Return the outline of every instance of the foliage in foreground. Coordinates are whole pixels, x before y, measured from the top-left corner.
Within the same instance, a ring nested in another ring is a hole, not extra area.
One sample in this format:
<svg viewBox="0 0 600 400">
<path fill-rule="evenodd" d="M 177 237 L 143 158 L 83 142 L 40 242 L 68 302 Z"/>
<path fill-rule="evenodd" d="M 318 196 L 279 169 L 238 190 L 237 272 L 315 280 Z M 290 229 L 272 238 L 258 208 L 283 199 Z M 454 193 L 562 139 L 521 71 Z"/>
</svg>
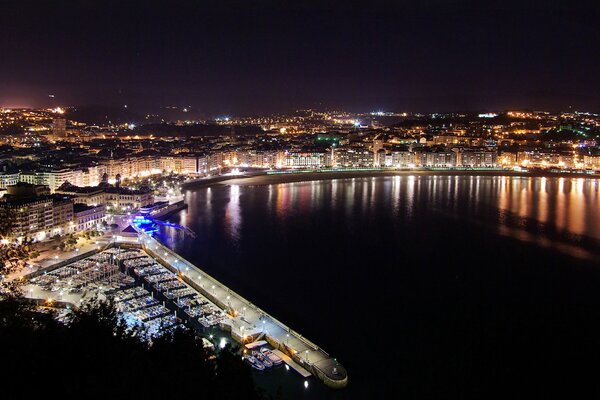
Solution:
<svg viewBox="0 0 600 400">
<path fill-rule="evenodd" d="M 140 331 L 128 329 L 118 316 L 113 306 L 107 303 L 99 303 L 74 312 L 68 326 L 54 320 L 51 315 L 40 313 L 17 297 L 0 300 L 0 358 L 7 367 L 1 377 L 3 398 L 42 398 L 50 395 L 62 398 L 119 398 L 123 397 L 140 398 L 181 398 L 192 395 L 197 398 L 208 399 L 256 399 L 261 398 L 254 386 L 250 368 L 228 349 L 221 351 L 215 359 L 202 345 L 202 341 L 190 331 L 178 331 L 172 335 L 155 340 L 151 345 L 140 339 Z"/>
</svg>

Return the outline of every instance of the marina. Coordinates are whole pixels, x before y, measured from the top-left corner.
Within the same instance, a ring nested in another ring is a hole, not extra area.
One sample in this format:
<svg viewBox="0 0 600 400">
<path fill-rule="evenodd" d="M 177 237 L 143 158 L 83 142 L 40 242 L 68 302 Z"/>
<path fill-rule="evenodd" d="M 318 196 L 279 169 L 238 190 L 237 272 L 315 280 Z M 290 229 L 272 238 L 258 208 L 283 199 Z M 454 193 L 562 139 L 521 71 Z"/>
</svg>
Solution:
<svg viewBox="0 0 600 400">
<path fill-rule="evenodd" d="M 309 373 L 322 381 L 328 386 L 334 388 L 342 388 L 347 385 L 348 377 L 345 368 L 325 351 L 299 333 L 284 324 L 259 307 L 235 292 L 171 250 L 149 235 L 141 232 L 138 239 L 146 252 L 172 271 L 181 276 L 182 280 L 229 314 L 229 318 L 220 321 L 220 328 L 230 333 L 232 338 L 242 344 L 253 342 L 257 340 L 265 340 L 275 349 L 288 356 L 295 364 L 287 363 L 304 377 Z"/>
<path fill-rule="evenodd" d="M 64 260 L 31 275 L 23 290 L 27 297 L 49 305 L 53 303 L 77 307 L 90 299 L 112 300 L 128 325 L 145 327 L 149 339 L 162 335 L 184 324 L 202 333 L 214 332 L 215 328 L 228 335 L 243 348 L 241 356 L 256 370 L 263 371 L 285 364 L 286 368 L 295 371 L 304 379 L 314 376 L 330 388 L 344 388 L 347 384 L 347 374 L 345 368 L 321 348 L 178 255 L 144 232 L 139 232 L 139 237 L 117 237 L 104 248 L 100 248 L 83 258 L 71 260 Z M 219 347 L 223 347 L 224 343 L 222 338 Z"/>
</svg>

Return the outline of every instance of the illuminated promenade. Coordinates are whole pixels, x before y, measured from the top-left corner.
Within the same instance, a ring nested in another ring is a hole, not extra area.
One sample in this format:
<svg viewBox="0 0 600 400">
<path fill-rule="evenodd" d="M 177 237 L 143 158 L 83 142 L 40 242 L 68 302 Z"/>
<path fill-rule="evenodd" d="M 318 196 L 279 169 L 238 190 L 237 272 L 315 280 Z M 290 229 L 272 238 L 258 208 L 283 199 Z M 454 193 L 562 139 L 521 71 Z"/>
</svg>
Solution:
<svg viewBox="0 0 600 400">
<path fill-rule="evenodd" d="M 344 367 L 322 349 L 268 314 L 257 306 L 233 291 L 169 249 L 153 238 L 143 233 L 138 237 L 145 250 L 164 265 L 179 273 L 187 283 L 220 307 L 226 310 L 232 317 L 221 323 L 221 328 L 231 332 L 231 336 L 240 343 L 248 343 L 258 339 L 266 340 L 275 348 L 290 356 L 296 364 L 291 366 L 304 376 L 315 375 L 327 385 L 334 388 L 341 388 L 347 386 L 347 373 Z"/>
</svg>

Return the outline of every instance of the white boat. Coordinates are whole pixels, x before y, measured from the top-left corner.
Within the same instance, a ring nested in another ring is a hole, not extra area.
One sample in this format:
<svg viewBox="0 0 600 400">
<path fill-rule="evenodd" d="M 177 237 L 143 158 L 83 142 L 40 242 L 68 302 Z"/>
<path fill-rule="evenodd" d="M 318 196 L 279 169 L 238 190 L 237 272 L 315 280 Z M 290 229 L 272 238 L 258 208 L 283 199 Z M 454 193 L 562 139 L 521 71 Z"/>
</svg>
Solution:
<svg viewBox="0 0 600 400">
<path fill-rule="evenodd" d="M 267 357 L 274 365 L 279 365 L 282 363 L 282 359 L 270 350 L 266 348 L 261 348 L 260 351 L 263 355 Z"/>
<path fill-rule="evenodd" d="M 247 356 L 245 359 L 252 367 L 260 371 L 263 371 L 265 368 L 265 366 L 253 356 Z"/>
<path fill-rule="evenodd" d="M 273 362 L 271 362 L 269 358 L 260 352 L 258 351 L 253 351 L 252 354 L 255 358 L 259 360 L 265 367 L 269 368 L 273 366 Z"/>
</svg>

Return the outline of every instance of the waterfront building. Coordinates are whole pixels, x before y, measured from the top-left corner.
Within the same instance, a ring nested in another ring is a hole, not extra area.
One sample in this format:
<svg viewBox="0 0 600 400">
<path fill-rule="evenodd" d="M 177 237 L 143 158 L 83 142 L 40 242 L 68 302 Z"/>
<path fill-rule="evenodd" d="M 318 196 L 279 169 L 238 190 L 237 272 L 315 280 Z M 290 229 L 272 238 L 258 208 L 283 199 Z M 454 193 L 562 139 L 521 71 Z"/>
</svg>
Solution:
<svg viewBox="0 0 600 400">
<path fill-rule="evenodd" d="M 85 187 L 79 187 L 66 182 L 54 192 L 58 194 L 69 195 L 75 203 L 85 204 L 86 206 L 107 205 L 106 196 L 103 186 Z"/>
<path fill-rule="evenodd" d="M 207 164 L 208 162 L 208 171 L 212 171 L 216 170 L 224 165 L 224 156 L 222 152 L 218 151 L 210 154 L 209 153 Z"/>
<path fill-rule="evenodd" d="M 11 221 L 9 232 L 9 236 L 15 238 L 21 238 L 28 237 L 42 240 L 49 236 L 65 233 L 72 229 L 73 217 L 73 204 L 70 198 L 50 195 L 33 197 L 4 196 L 3 200 L 0 204 L 1 207 L 7 210 Z"/>
<path fill-rule="evenodd" d="M 340 147 L 334 149 L 334 165 L 339 168 L 372 168 L 374 165 L 374 153 L 370 150 L 360 147 Z"/>
<path fill-rule="evenodd" d="M 521 151 L 517 152 L 517 163 L 521 165 L 528 166 L 540 167 L 557 166 L 561 166 L 561 158 L 559 153 L 553 152 L 544 152 L 537 150 L 529 150 L 525 151 Z"/>
<path fill-rule="evenodd" d="M 378 167 L 382 166 L 385 162 L 385 152 L 381 153 L 384 147 L 384 141 L 380 139 L 376 139 L 374 140 L 373 141 L 372 149 L 373 155 L 373 166 Z"/>
<path fill-rule="evenodd" d="M 289 151 L 285 153 L 284 160 L 284 164 L 286 167 L 297 168 L 319 168 L 330 167 L 332 164 L 331 156 L 328 151 L 310 150 L 305 151 L 299 150 L 301 151 Z"/>
<path fill-rule="evenodd" d="M 416 163 L 415 160 L 415 152 L 405 151 L 392 151 L 390 159 L 390 166 L 398 168 L 414 167 Z"/>
<path fill-rule="evenodd" d="M 53 227 L 55 229 L 57 228 L 61 230 L 61 233 L 66 230 L 72 230 L 73 220 L 73 202 L 69 196 L 54 195 L 52 198 L 52 205 Z"/>
<path fill-rule="evenodd" d="M 246 150 L 237 152 L 237 161 L 240 166 L 260 168 L 271 168 L 277 166 L 279 162 L 280 158 L 277 151 L 248 149 Z"/>
<path fill-rule="evenodd" d="M 160 167 L 161 171 L 172 172 L 179 174 L 196 174 L 198 171 L 198 160 L 196 157 L 188 156 L 174 156 L 170 157 L 160 157 Z"/>
<path fill-rule="evenodd" d="M 585 155 L 583 158 L 584 164 L 586 168 L 590 168 L 596 170 L 600 169 L 600 156 L 591 156 Z"/>
<path fill-rule="evenodd" d="M 74 230 L 79 231 L 85 231 L 98 229 L 100 224 L 105 220 L 106 214 L 106 208 L 103 204 L 95 206 L 85 205 L 87 204 L 76 203 L 73 207 L 74 219 L 73 217 L 74 226 Z"/>
<path fill-rule="evenodd" d="M 464 167 L 488 167 L 496 167 L 498 163 L 497 162 L 497 151 L 485 151 L 471 150 L 465 149 L 457 153 L 457 157 L 459 157 L 460 161 L 456 163 Z"/>
<path fill-rule="evenodd" d="M 207 156 L 201 156 L 197 158 L 197 173 L 200 174 L 207 174 L 208 170 L 209 160 Z"/>
<path fill-rule="evenodd" d="M 107 207 L 111 207 L 129 210 L 134 210 L 154 203 L 154 198 L 151 192 L 143 190 L 136 190 L 120 187 L 109 187 L 104 189 L 106 196 L 105 200 Z"/>
<path fill-rule="evenodd" d="M 107 207 L 121 209 L 132 210 L 141 208 L 154 203 L 154 195 L 148 190 L 134 190 L 122 187 L 116 187 L 106 184 L 93 187 L 80 187 L 68 184 L 64 184 L 57 191 L 57 193 L 71 196 L 76 203 L 80 203 L 89 206 L 96 206 L 103 205 Z"/>
<path fill-rule="evenodd" d="M 573 168 L 582 168 L 583 166 L 584 165 L 579 165 L 581 160 L 582 164 L 583 164 L 583 158 L 580 160 L 577 156 L 572 153 L 563 153 L 559 155 L 559 160 L 558 164 L 560 167 Z"/>
<path fill-rule="evenodd" d="M 416 159 L 419 163 L 418 164 L 423 167 L 456 167 L 456 153 L 452 151 L 423 151 L 416 154 Z"/>
<path fill-rule="evenodd" d="M 499 153 L 498 160 L 499 164 L 503 166 L 513 166 L 517 164 L 517 153 L 513 152 L 510 152 L 504 151 Z"/>
<path fill-rule="evenodd" d="M 38 239 L 42 239 L 46 237 L 46 232 L 50 231 L 53 227 L 52 199 L 49 197 L 41 198 L 15 198 L 8 200 L 6 199 L 0 203 L 0 207 L 4 208 L 8 213 L 11 223 L 10 222 L 9 236 L 14 238 L 23 237 L 34 237 Z"/>
</svg>

